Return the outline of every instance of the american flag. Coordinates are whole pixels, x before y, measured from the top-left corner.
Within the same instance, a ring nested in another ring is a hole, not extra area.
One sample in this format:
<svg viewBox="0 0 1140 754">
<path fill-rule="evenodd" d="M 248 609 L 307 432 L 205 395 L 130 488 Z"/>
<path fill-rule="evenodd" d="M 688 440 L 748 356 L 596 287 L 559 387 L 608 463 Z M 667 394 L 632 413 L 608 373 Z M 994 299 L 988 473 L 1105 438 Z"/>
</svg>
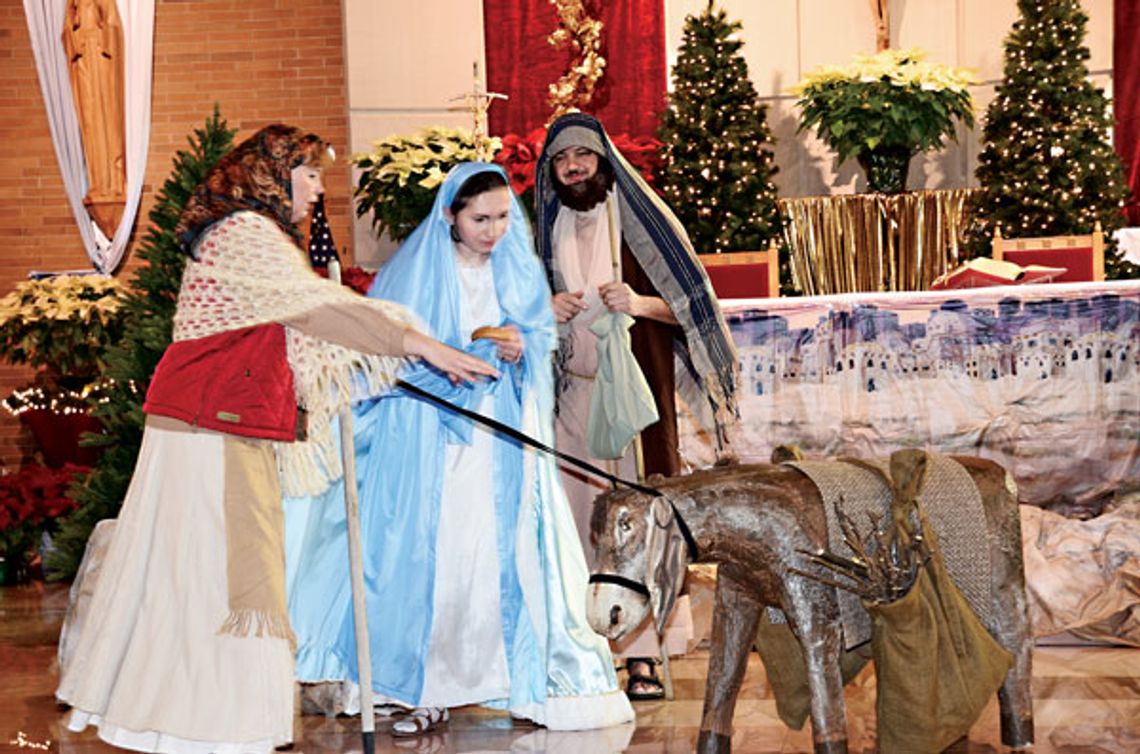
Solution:
<svg viewBox="0 0 1140 754">
<path fill-rule="evenodd" d="M 322 194 L 317 200 L 313 208 L 309 237 L 309 245 L 308 250 L 311 266 L 315 269 L 323 270 L 328 268 L 330 261 L 339 259 L 327 220 L 324 204 L 324 198 Z"/>
</svg>

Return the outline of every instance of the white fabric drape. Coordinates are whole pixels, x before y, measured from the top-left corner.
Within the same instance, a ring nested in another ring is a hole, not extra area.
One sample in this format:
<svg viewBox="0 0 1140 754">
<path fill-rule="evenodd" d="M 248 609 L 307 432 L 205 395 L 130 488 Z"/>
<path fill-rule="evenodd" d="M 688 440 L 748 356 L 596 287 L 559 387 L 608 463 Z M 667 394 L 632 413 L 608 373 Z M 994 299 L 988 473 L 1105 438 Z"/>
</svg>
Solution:
<svg viewBox="0 0 1140 754">
<path fill-rule="evenodd" d="M 116 0 L 123 31 L 124 55 L 126 170 L 126 206 L 113 238 L 109 240 L 92 220 L 82 202 L 88 189 L 82 143 L 70 85 L 67 63 L 61 41 L 65 11 L 68 0 L 24 0 L 24 7 L 50 129 L 67 196 L 85 248 L 94 266 L 99 272 L 110 274 L 117 268 L 123 256 L 140 203 L 149 146 L 154 22 L 154 0 Z"/>
</svg>

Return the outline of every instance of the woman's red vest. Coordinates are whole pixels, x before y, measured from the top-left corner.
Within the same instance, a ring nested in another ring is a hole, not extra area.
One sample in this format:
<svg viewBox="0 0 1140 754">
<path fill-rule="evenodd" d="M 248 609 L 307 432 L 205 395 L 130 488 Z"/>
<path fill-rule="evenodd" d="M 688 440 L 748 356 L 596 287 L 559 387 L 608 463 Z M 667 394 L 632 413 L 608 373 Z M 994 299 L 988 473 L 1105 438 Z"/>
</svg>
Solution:
<svg viewBox="0 0 1140 754">
<path fill-rule="evenodd" d="M 174 418 L 195 426 L 239 436 L 290 442 L 303 435 L 303 427 L 299 426 L 293 374 L 288 361 L 284 328 L 281 324 L 268 324 L 220 333 L 197 339 L 174 342 L 167 348 L 154 373 L 143 408 L 146 413 Z"/>
</svg>

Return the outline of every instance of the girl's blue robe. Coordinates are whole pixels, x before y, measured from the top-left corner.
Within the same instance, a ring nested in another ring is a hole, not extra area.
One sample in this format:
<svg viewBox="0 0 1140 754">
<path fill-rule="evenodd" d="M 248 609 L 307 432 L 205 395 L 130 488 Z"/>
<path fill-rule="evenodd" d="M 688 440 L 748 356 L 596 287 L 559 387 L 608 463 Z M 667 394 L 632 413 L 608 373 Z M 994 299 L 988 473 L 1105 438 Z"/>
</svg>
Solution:
<svg viewBox="0 0 1140 754">
<path fill-rule="evenodd" d="M 632 709 L 618 687 L 607 642 L 592 631 L 585 619 L 587 576 L 585 560 L 553 458 L 498 435 L 493 454 L 501 616 L 510 680 L 509 699 L 474 700 L 557 729 L 596 728 L 633 720 Z M 353 411 L 357 480 L 361 509 L 367 607 L 375 692 L 410 705 L 419 704 L 432 623 L 433 585 L 437 554 L 435 545 L 446 443 L 469 443 L 472 431 L 491 431 L 400 390 L 357 406 Z M 479 171 L 501 169 L 492 165 L 468 162 L 453 169 L 439 191 L 432 212 L 379 273 L 368 295 L 402 303 L 418 315 L 436 338 L 490 361 L 501 371 L 500 380 L 453 387 L 443 374 L 423 364 L 410 368 L 402 378 L 472 410 L 487 391 L 493 396 L 494 418 L 552 445 L 553 392 L 551 358 L 556 342 L 549 288 L 518 201 L 512 196 L 509 229 L 493 250 L 490 261 L 504 323 L 518 326 L 526 347 L 519 365 L 498 361 L 492 342 L 461 343 L 459 286 L 449 226 L 443 213 L 464 181 Z M 317 498 L 286 500 L 286 536 L 289 612 L 298 641 L 298 677 L 303 681 L 358 680 L 348 570 L 342 481 Z"/>
</svg>

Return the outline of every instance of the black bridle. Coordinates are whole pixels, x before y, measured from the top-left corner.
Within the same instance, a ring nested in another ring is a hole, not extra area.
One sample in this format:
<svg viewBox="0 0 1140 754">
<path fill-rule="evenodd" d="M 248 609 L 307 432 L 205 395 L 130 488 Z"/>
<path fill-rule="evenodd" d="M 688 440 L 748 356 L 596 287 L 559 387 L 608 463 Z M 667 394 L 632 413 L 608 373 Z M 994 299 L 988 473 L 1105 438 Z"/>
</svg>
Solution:
<svg viewBox="0 0 1140 754">
<path fill-rule="evenodd" d="M 630 590 L 640 595 L 646 599 L 650 599 L 650 592 L 646 583 L 613 573 L 595 573 L 590 575 L 588 583 L 604 583 L 613 584 Z M 676 525 L 685 542 L 687 551 L 691 562 L 696 562 L 699 552 L 696 542 L 686 523 L 672 500 L 663 494 L 658 494 L 669 503 L 673 513 L 673 517 L 670 526 Z"/>
<path fill-rule="evenodd" d="M 616 489 L 619 484 L 652 497 L 663 497 L 671 507 L 676 525 L 684 540 L 691 562 L 698 562 L 699 548 L 688 526 L 673 501 L 661 491 L 635 482 L 631 482 L 605 471 L 586 461 L 557 450 L 502 422 L 454 404 L 404 380 L 397 379 L 396 386 L 410 393 L 486 426 L 517 441 L 553 456 L 609 481 Z M 589 583 L 611 583 L 631 590 L 648 598 L 649 591 L 645 584 L 616 574 L 597 573 L 589 576 Z"/>
<path fill-rule="evenodd" d="M 650 591 L 644 582 L 631 579 L 617 574 L 607 573 L 594 573 L 589 576 L 588 583 L 592 584 L 597 583 L 607 583 L 616 585 L 625 588 L 638 594 L 647 600 L 650 598 Z"/>
</svg>

